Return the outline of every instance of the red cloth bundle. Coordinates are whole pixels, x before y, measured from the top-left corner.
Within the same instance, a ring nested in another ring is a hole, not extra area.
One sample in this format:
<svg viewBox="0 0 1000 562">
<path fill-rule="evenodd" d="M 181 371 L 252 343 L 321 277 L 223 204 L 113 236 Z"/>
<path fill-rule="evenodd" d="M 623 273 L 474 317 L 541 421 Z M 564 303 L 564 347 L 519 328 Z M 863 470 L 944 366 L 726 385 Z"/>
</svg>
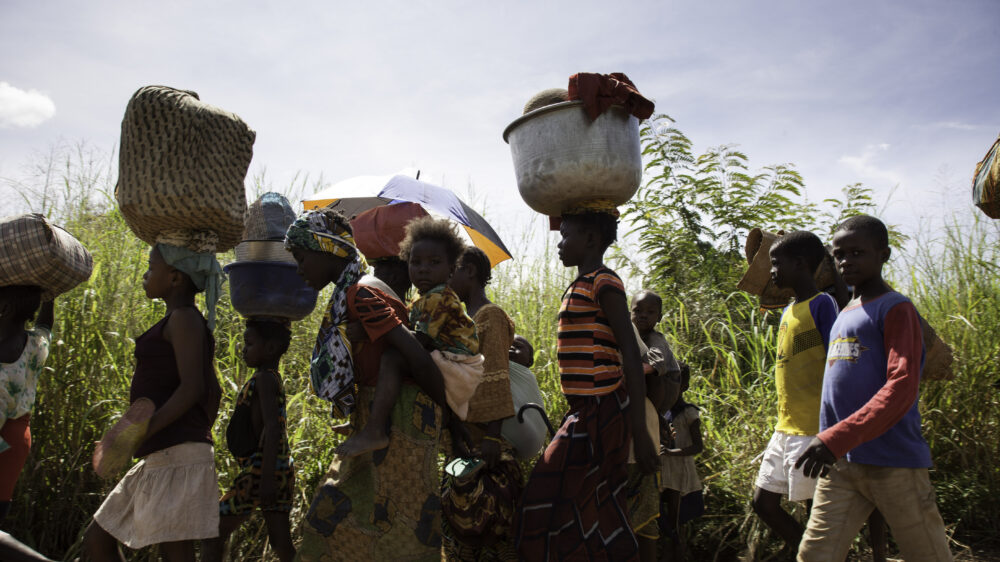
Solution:
<svg viewBox="0 0 1000 562">
<path fill-rule="evenodd" d="M 654 103 L 641 95 L 632 81 L 623 73 L 614 73 L 607 75 L 592 73 L 576 73 L 569 78 L 568 95 L 568 100 L 580 100 L 584 102 L 584 108 L 591 120 L 595 119 L 612 105 L 621 105 L 631 114 L 640 119 L 647 119 L 654 113 Z"/>
</svg>

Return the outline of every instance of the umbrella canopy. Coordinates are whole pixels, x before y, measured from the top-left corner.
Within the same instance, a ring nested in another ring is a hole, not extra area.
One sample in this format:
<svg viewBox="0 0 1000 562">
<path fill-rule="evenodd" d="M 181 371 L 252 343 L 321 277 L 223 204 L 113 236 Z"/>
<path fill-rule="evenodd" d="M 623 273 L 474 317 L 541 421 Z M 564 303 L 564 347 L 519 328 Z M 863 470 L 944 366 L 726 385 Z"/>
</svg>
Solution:
<svg viewBox="0 0 1000 562">
<path fill-rule="evenodd" d="M 350 219 L 378 206 L 408 202 L 418 204 L 428 211 L 455 221 L 463 226 L 475 246 L 483 250 L 489 258 L 492 267 L 513 256 L 487 221 L 449 190 L 405 175 L 398 174 L 393 176 L 361 176 L 340 182 L 313 195 L 303 201 L 304 209 L 328 207 L 338 210 Z"/>
</svg>

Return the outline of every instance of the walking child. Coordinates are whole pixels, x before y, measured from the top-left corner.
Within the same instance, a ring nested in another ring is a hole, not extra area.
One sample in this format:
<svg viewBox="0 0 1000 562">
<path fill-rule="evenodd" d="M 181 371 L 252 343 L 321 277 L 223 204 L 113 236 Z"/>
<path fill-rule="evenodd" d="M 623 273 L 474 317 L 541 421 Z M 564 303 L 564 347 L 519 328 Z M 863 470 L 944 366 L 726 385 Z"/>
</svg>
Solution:
<svg viewBox="0 0 1000 562">
<path fill-rule="evenodd" d="M 879 509 L 887 522 L 905 560 L 952 560 L 927 468 L 932 465 L 929 448 L 921 433 L 918 399 L 923 357 L 923 339 L 918 312 L 908 298 L 890 289 L 882 278 L 882 268 L 891 255 L 886 226 L 874 217 L 859 214 L 838 226 L 833 238 L 833 256 L 846 283 L 853 286 L 853 298 L 837 318 L 832 328 L 821 397 L 819 434 L 812 439 L 794 465 L 810 478 L 819 477 L 809 521 L 798 550 L 798 560 L 843 560 L 855 536 L 872 510 Z"/>
<path fill-rule="evenodd" d="M 683 394 L 689 387 L 690 379 L 690 368 L 685 363 L 680 366 L 681 383 L 677 399 L 665 416 L 673 431 L 673 442 L 661 447 L 662 471 L 663 477 L 661 498 L 667 509 L 665 526 L 668 537 L 673 541 L 673 548 L 668 551 L 671 560 L 684 560 L 684 544 L 680 535 L 681 501 L 683 496 L 699 491 L 702 487 L 695 463 L 694 456 L 701 453 L 704 448 L 700 425 L 699 407 L 685 401 Z"/>
<path fill-rule="evenodd" d="M 220 522 L 219 537 L 203 541 L 202 552 L 204 561 L 221 561 L 227 538 L 258 509 L 262 512 L 267 527 L 269 542 L 281 562 L 292 562 L 295 552 L 290 533 L 289 518 L 294 490 L 294 468 L 287 437 L 286 418 L 286 398 L 279 370 L 280 357 L 287 351 L 291 336 L 289 327 L 283 322 L 249 319 L 244 334 L 243 359 L 247 366 L 257 370 L 240 390 L 227 433 L 227 441 L 241 468 L 230 489 L 219 501 Z"/>
<path fill-rule="evenodd" d="M 443 378 L 447 402 L 453 412 L 461 419 L 465 419 L 471 399 L 482 377 L 484 358 L 478 353 L 479 347 L 475 323 L 466 313 L 461 300 L 447 284 L 465 247 L 452 224 L 446 220 L 424 217 L 408 222 L 405 239 L 400 243 L 400 257 L 407 262 L 410 280 L 419 292 L 419 297 L 410 305 L 409 316 L 410 326 L 420 343 L 429 351 Z M 380 372 L 370 419 L 367 424 L 338 447 L 337 453 L 349 457 L 384 448 L 388 444 L 387 423 L 389 411 L 398 397 L 403 375 L 398 369 L 384 369 Z"/>
<path fill-rule="evenodd" d="M 817 290 L 813 274 L 827 255 L 824 245 L 816 235 L 807 231 L 794 231 L 778 238 L 770 248 L 771 277 L 777 288 L 794 290 L 795 298 L 782 312 L 778 332 L 775 374 L 778 420 L 764 453 L 756 481 L 753 502 L 754 512 L 786 543 L 785 550 L 794 553 L 802 536 L 803 526 L 780 506 L 783 495 L 793 502 L 811 502 L 816 481 L 793 468 L 795 462 L 819 430 L 819 411 L 829 334 L 838 313 L 838 307 L 832 296 Z"/>
<path fill-rule="evenodd" d="M 583 211 L 563 215 L 560 227 L 559 257 L 565 266 L 578 268 L 578 276 L 565 292 L 560 310 L 557 348 L 561 385 L 570 407 L 559 429 L 533 470 L 524 490 L 515 533 L 519 556 L 526 560 L 587 559 L 638 560 L 638 545 L 627 516 L 626 488 L 629 445 L 632 441 L 638 468 L 645 474 L 656 470 L 658 459 L 645 423 L 646 388 L 637 340 L 630 318 L 622 280 L 603 264 L 604 253 L 617 236 L 617 217 L 607 212 Z"/>
<path fill-rule="evenodd" d="M 41 375 L 48 356 L 54 317 L 54 305 L 52 301 L 41 302 L 43 288 L 36 286 L 18 286 L 0 286 L 0 526 L 10 510 L 14 488 L 28 456 L 31 444 L 30 413 L 35 401 L 38 379 Z M 26 324 L 34 319 L 33 328 L 27 329 Z"/>
<path fill-rule="evenodd" d="M 218 487 L 211 430 L 218 413 L 221 391 L 214 368 L 214 341 L 211 322 L 223 275 L 214 255 L 167 244 L 156 244 L 150 252 L 148 269 L 143 277 L 143 287 L 148 298 L 164 300 L 167 315 L 136 339 L 136 363 L 130 390 L 130 403 L 145 398 L 156 404 L 146 432 L 133 456 L 142 459 L 128 471 L 99 508 L 85 535 L 85 549 L 91 559 L 98 561 L 121 560 L 118 542 L 134 549 L 159 543 L 163 557 L 170 562 L 195 560 L 195 541 L 219 536 Z M 195 306 L 195 294 L 205 290 L 209 322 Z"/>
</svg>

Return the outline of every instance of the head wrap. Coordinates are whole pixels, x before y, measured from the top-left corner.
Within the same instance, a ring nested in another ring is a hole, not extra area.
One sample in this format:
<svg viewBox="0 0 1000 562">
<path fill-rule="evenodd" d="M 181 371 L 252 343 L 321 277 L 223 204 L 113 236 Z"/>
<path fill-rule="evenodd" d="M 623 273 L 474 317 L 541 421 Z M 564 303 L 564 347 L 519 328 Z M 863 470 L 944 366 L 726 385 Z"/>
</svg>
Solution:
<svg viewBox="0 0 1000 562">
<path fill-rule="evenodd" d="M 214 254 L 209 252 L 196 252 L 187 248 L 172 245 L 164 243 L 157 243 L 155 247 L 168 265 L 188 275 L 198 291 L 205 291 L 206 317 L 210 331 L 214 329 L 216 306 L 220 293 L 221 286 L 226 278 Z"/>
<path fill-rule="evenodd" d="M 347 317 L 346 293 L 348 288 L 357 282 L 363 267 L 362 258 L 348 229 L 339 225 L 330 226 L 326 214 L 311 209 L 299 216 L 286 231 L 285 245 L 287 249 L 299 248 L 328 253 L 348 261 L 347 265 L 336 282 L 319 330 L 313 352 L 310 368 L 310 378 L 313 390 L 319 397 L 332 403 L 332 416 L 341 418 L 349 416 L 355 407 L 355 381 L 351 345 L 346 335 Z"/>
</svg>

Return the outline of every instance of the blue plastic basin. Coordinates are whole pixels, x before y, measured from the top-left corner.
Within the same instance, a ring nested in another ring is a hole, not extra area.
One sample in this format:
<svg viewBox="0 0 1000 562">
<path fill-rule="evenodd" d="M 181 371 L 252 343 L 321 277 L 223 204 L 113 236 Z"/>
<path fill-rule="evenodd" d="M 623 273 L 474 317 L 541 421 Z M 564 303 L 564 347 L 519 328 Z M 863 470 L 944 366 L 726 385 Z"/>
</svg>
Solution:
<svg viewBox="0 0 1000 562">
<path fill-rule="evenodd" d="M 297 268 L 295 264 L 276 262 L 246 261 L 231 263 L 223 268 L 228 275 L 228 281 L 232 304 L 235 310 L 245 317 L 266 316 L 287 318 L 291 320 L 300 320 L 305 317 L 314 309 L 318 294 L 316 290 L 310 288 L 296 272 Z"/>
</svg>

